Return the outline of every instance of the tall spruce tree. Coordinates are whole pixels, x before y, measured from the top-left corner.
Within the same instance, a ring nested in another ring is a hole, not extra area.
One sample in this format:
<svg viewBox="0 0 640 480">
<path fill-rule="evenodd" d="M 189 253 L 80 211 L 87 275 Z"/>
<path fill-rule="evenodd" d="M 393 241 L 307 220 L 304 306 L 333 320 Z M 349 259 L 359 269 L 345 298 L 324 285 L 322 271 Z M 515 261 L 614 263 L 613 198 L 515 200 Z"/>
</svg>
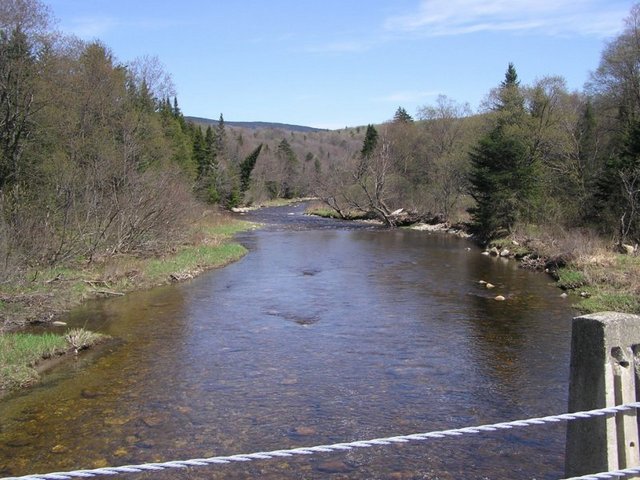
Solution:
<svg viewBox="0 0 640 480">
<path fill-rule="evenodd" d="M 394 115 L 393 121 L 396 123 L 412 123 L 413 119 L 403 107 L 398 107 Z"/>
<path fill-rule="evenodd" d="M 485 242 L 510 230 L 517 221 L 525 216 L 536 182 L 535 167 L 526 138 L 526 114 L 515 67 L 510 63 L 498 93 L 499 100 L 494 108 L 497 114 L 496 125 L 478 143 L 470 154 L 472 167 L 469 178 L 470 194 L 477 204 L 468 210 L 472 217 L 471 229 L 477 237 Z"/>
<path fill-rule="evenodd" d="M 261 143 L 257 148 L 248 155 L 240 164 L 240 189 L 241 193 L 245 192 L 249 189 L 251 177 L 251 175 L 263 146 Z"/>
</svg>

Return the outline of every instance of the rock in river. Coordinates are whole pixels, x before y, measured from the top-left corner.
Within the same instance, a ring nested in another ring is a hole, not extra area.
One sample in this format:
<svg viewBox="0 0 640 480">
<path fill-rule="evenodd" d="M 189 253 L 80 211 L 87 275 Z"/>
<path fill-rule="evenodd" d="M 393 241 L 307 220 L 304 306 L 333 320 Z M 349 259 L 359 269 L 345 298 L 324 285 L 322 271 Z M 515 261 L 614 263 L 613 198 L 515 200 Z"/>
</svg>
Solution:
<svg viewBox="0 0 640 480">
<path fill-rule="evenodd" d="M 319 463 L 316 467 L 317 470 L 324 473 L 348 473 L 352 471 L 354 467 L 340 460 L 330 460 Z"/>
</svg>

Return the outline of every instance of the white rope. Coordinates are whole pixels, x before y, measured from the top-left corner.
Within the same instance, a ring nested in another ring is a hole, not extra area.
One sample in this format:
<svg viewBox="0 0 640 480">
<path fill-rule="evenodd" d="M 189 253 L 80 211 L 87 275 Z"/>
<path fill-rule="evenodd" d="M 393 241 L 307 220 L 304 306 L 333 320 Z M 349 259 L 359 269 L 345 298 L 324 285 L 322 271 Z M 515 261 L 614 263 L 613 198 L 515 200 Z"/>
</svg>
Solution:
<svg viewBox="0 0 640 480">
<path fill-rule="evenodd" d="M 618 406 L 587 411 L 535 418 L 478 426 L 382 438 L 370 440 L 271 451 L 185 460 L 170 461 L 161 463 L 150 463 L 93 469 L 30 475 L 15 477 L 5 477 L 0 480 L 69 480 L 75 478 L 89 478 L 100 475 L 115 475 L 125 473 L 136 473 L 148 471 L 155 471 L 176 468 L 182 468 L 268 459 L 279 457 L 290 457 L 296 455 L 310 455 L 316 453 L 323 453 L 350 450 L 354 448 L 366 448 L 375 446 L 426 440 L 516 428 L 609 415 L 640 408 L 640 402 L 635 402 Z M 578 477 L 589 479 L 615 478 L 614 476 Z"/>
<path fill-rule="evenodd" d="M 632 475 L 640 473 L 640 467 L 632 467 L 630 468 L 608 472 L 604 472 L 581 476 L 568 478 L 563 480 L 599 480 L 606 479 L 621 478 Z"/>
</svg>

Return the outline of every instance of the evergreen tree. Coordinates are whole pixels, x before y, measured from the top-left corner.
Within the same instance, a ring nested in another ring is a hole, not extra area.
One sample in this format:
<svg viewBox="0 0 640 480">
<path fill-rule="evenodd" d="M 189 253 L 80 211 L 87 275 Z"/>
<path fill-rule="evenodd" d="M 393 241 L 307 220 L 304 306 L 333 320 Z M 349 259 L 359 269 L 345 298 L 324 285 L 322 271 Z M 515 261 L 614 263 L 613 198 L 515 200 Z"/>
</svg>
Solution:
<svg viewBox="0 0 640 480">
<path fill-rule="evenodd" d="M 606 227 L 607 233 L 611 233 L 617 227 L 618 243 L 627 242 L 629 237 L 636 239 L 640 237 L 640 121 L 636 121 L 629 128 L 624 137 L 624 144 L 619 153 L 610 156 L 607 160 L 602 171 L 597 179 L 594 197 L 593 220 Z"/>
<path fill-rule="evenodd" d="M 221 113 L 217 124 L 214 137 L 215 137 L 215 148 L 216 156 L 220 157 L 223 156 L 226 148 L 226 132 L 224 119 L 222 113 Z"/>
<path fill-rule="evenodd" d="M 407 112 L 403 107 L 398 107 L 394 115 L 393 122 L 396 123 L 411 123 L 413 122 L 413 118 Z"/>
<path fill-rule="evenodd" d="M 366 158 L 370 157 L 375 150 L 377 146 L 378 138 L 378 133 L 373 125 L 369 124 L 366 130 L 362 148 L 360 154 L 361 152 L 361 157 Z"/>
<path fill-rule="evenodd" d="M 365 174 L 371 158 L 377 147 L 378 143 L 378 133 L 373 125 L 369 124 L 366 130 L 362 148 L 360 152 L 360 157 L 355 171 L 356 178 L 360 179 Z"/>
<path fill-rule="evenodd" d="M 286 138 L 283 138 L 281 142 L 278 144 L 277 155 L 283 165 L 282 194 L 285 198 L 292 198 L 296 196 L 298 192 L 295 186 L 295 182 L 299 162 L 297 157 Z"/>
<path fill-rule="evenodd" d="M 499 91 L 499 102 L 496 107 L 498 115 L 495 127 L 480 140 L 469 156 L 472 166 L 469 178 L 470 193 L 477 204 L 468 210 L 472 217 L 472 230 L 481 240 L 486 241 L 509 230 L 516 221 L 526 216 L 536 186 L 535 163 L 531 157 L 526 135 L 525 112 L 516 72 L 514 65 L 510 63 Z"/>
<path fill-rule="evenodd" d="M 202 129 L 198 126 L 193 126 L 192 143 L 192 155 L 193 161 L 197 166 L 199 176 L 202 176 L 204 172 L 206 172 L 208 164 L 207 159 L 207 154 L 205 140 L 202 134 Z"/>
<path fill-rule="evenodd" d="M 251 174 L 254 168 L 263 145 L 261 143 L 253 152 L 249 154 L 246 158 L 240 165 L 240 192 L 243 193 L 247 191 L 249 187 L 251 178 Z"/>
</svg>

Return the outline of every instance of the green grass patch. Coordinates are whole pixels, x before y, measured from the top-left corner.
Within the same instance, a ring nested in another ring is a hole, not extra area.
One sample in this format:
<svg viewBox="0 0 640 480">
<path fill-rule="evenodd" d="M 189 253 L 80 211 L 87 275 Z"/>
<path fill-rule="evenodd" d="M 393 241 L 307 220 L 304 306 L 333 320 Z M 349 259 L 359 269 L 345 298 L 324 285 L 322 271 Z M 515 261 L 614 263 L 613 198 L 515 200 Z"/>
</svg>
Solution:
<svg viewBox="0 0 640 480">
<path fill-rule="evenodd" d="M 189 278 L 211 268 L 225 265 L 243 256 L 247 252 L 242 246 L 231 243 L 232 236 L 239 232 L 257 228 L 257 224 L 239 220 L 215 212 L 200 218 L 184 236 L 176 239 L 175 243 L 163 246 L 161 250 L 131 254 L 99 255 L 91 262 L 81 259 L 76 259 L 63 265 L 51 267 L 41 267 L 24 272 L 0 286 L 0 329 L 15 330 L 33 321 L 47 321 L 54 315 L 60 314 L 90 298 L 118 295 L 138 289 L 145 289 L 177 279 Z"/>
<path fill-rule="evenodd" d="M 563 268 L 557 271 L 558 277 L 559 277 L 557 283 L 560 288 L 565 289 L 575 289 L 580 287 L 586 284 L 586 278 L 583 272 L 577 270 L 572 268 Z"/>
<path fill-rule="evenodd" d="M 591 293 L 591 297 L 583 299 L 576 305 L 576 308 L 585 313 L 592 313 L 606 311 L 611 311 L 640 314 L 640 298 L 636 295 L 625 293 L 620 293 L 609 291 L 596 291 Z"/>
<path fill-rule="evenodd" d="M 255 223 L 243 221 L 236 220 L 226 223 L 209 226 L 205 226 L 201 228 L 202 233 L 208 236 L 215 236 L 230 237 L 240 232 L 258 228 Z"/>
<path fill-rule="evenodd" d="M 171 275 L 196 274 L 204 270 L 225 265 L 240 258 L 246 254 L 247 250 L 242 245 L 234 243 L 225 243 L 225 244 L 214 246 L 203 245 L 191 247 L 186 247 L 172 257 L 164 259 L 153 260 L 149 262 L 145 270 L 145 275 L 148 280 L 152 282 L 158 282 L 164 280 Z"/>
<path fill-rule="evenodd" d="M 334 210 L 328 207 L 316 207 L 312 208 L 308 208 L 305 210 L 305 214 L 318 216 L 324 218 L 332 218 L 337 219 L 341 218 L 338 213 Z"/>
<path fill-rule="evenodd" d="M 38 381 L 38 373 L 34 367 L 43 360 L 72 351 L 79 351 L 97 343 L 106 336 L 81 329 L 73 329 L 63 336 L 51 333 L 38 334 L 20 333 L 9 333 L 0 335 L 0 390 L 8 390 L 28 386 Z"/>
<path fill-rule="evenodd" d="M 340 215 L 333 209 L 323 204 L 318 203 L 314 203 L 306 207 L 305 214 L 309 215 L 313 215 L 325 218 L 341 219 Z M 370 215 L 366 212 L 351 210 L 344 213 L 346 214 L 344 219 L 349 220 L 365 220 L 370 218 Z"/>
</svg>

